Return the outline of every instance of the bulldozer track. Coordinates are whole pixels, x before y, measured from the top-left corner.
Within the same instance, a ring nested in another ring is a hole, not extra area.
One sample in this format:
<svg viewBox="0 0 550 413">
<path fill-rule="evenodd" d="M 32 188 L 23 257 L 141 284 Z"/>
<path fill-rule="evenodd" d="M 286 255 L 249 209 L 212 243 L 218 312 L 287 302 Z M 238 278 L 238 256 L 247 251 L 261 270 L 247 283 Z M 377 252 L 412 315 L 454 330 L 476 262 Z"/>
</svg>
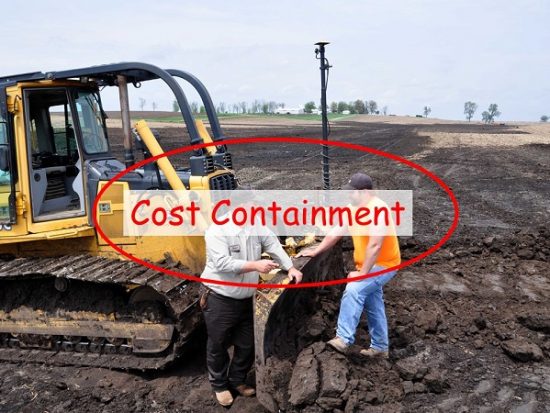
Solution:
<svg viewBox="0 0 550 413">
<path fill-rule="evenodd" d="M 138 370 L 161 369 L 177 359 L 183 352 L 192 335 L 202 322 L 198 301 L 199 285 L 184 279 L 168 276 L 133 262 L 86 255 L 68 257 L 0 258 L 0 328 L 4 325 L 4 330 L 0 332 L 0 360 L 47 363 L 57 365 L 76 365 Z M 129 309 L 127 298 L 141 287 L 154 295 L 157 301 L 162 302 L 163 320 L 148 320 L 146 315 L 135 316 Z M 153 343 L 152 350 L 148 351 L 137 347 L 136 330 Z M 67 283 L 67 291 L 55 291 L 57 298 L 49 299 L 46 291 L 54 291 L 54 284 L 60 280 Z M 92 335 L 97 323 L 97 334 L 92 336 L 73 336 L 68 333 L 73 325 Z M 163 335 L 165 346 L 156 350 L 154 338 L 155 334 Z M 105 325 L 128 332 L 124 337 L 114 332 L 110 334 Z M 160 264 L 166 268 L 180 268 L 177 263 L 169 261 Z M 94 294 L 105 302 L 96 306 L 91 298 Z M 13 294 L 13 285 L 18 288 L 22 299 Z M 41 302 L 40 291 L 44 289 L 44 298 Z"/>
</svg>

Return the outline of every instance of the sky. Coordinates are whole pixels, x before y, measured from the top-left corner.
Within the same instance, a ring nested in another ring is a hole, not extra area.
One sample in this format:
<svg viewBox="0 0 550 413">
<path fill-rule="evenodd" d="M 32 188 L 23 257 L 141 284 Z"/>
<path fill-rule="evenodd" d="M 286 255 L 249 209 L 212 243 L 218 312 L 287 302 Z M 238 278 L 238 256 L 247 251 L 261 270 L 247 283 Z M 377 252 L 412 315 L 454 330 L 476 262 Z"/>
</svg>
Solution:
<svg viewBox="0 0 550 413">
<path fill-rule="evenodd" d="M 102 1 L 58 0 L 54 2 L 27 0 L 23 7 L 17 2 L 2 4 L 3 21 L 0 27 L 1 75 L 38 71 L 50 71 L 127 61 L 141 61 L 165 68 L 177 68 L 191 72 L 204 82 L 215 102 L 231 103 L 259 99 L 285 102 L 287 107 L 297 107 L 310 100 L 320 102 L 319 64 L 314 55 L 314 42 L 328 40 L 327 55 L 331 66 L 327 101 L 376 100 L 380 108 L 387 105 L 389 113 L 400 115 L 419 115 L 425 105 L 432 107 L 431 118 L 464 119 L 464 101 L 475 101 L 479 107 L 474 120 L 492 103 L 497 103 L 502 114 L 500 120 L 538 121 L 541 115 L 550 115 L 550 0 L 433 0 L 259 1 L 207 1 L 165 0 Z M 146 99 L 146 110 L 155 102 L 158 110 L 171 110 L 173 99 L 168 88 L 159 81 L 145 83 L 140 89 L 130 88 L 131 108 L 138 111 L 140 98 Z M 118 108 L 117 92 L 111 88 L 103 93 L 106 110 Z M 189 88 L 184 88 L 190 101 L 200 100 Z"/>
</svg>

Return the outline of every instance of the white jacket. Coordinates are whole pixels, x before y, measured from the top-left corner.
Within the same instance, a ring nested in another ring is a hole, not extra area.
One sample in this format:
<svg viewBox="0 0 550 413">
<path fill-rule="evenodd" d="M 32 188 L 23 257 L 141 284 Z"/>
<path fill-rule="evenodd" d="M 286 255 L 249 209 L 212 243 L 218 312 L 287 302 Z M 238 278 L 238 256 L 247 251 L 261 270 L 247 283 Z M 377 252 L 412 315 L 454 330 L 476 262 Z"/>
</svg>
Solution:
<svg viewBox="0 0 550 413">
<path fill-rule="evenodd" d="M 250 235 L 250 228 L 244 227 L 240 228 L 225 226 L 212 226 L 205 232 L 206 252 L 206 265 L 201 275 L 203 278 L 244 283 L 251 283 L 258 284 L 260 274 L 256 271 L 241 273 L 240 272 L 246 262 L 260 260 L 263 252 L 268 253 L 274 261 L 278 262 L 282 269 L 287 270 L 293 266 L 292 261 L 281 245 L 278 238 L 272 233 L 265 235 Z M 206 282 L 206 286 L 217 293 L 231 298 L 242 299 L 254 296 L 255 288 L 220 285 Z"/>
</svg>

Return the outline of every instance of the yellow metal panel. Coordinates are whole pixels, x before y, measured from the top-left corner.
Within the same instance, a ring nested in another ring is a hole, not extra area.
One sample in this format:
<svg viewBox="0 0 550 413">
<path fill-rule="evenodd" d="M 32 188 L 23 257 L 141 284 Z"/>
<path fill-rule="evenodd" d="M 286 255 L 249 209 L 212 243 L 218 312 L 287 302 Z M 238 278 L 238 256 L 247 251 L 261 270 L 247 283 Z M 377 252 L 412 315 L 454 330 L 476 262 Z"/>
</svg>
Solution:
<svg viewBox="0 0 550 413">
<path fill-rule="evenodd" d="M 190 273 L 195 274 L 199 274 L 204 268 L 206 257 L 204 238 L 200 236 L 176 237 L 158 237 L 137 237 L 136 244 L 130 244 L 120 245 L 121 249 L 141 259 L 157 262 L 162 261 L 168 258 L 172 261 L 179 262 L 184 266 L 188 268 Z M 101 245 L 99 248 L 99 255 L 115 259 L 126 259 L 115 251 L 108 245 Z"/>
<path fill-rule="evenodd" d="M 98 203 L 98 207 L 96 211 L 98 221 L 102 230 L 109 238 L 113 242 L 117 244 L 136 244 L 136 237 L 125 237 L 123 230 L 123 221 L 124 191 L 130 190 L 127 182 L 118 181 L 111 184 L 107 189 Z M 98 183 L 98 193 L 107 184 L 106 180 Z M 106 241 L 98 235 L 98 245 L 108 245 Z"/>
<path fill-rule="evenodd" d="M 29 234 L 27 233 L 19 234 L 13 230 L 11 231 L 4 231 L 0 232 L 0 245 L 3 245 L 13 243 L 19 243 L 52 240 L 94 236 L 95 232 L 93 227 L 86 225 L 76 228 L 55 230 Z"/>
</svg>

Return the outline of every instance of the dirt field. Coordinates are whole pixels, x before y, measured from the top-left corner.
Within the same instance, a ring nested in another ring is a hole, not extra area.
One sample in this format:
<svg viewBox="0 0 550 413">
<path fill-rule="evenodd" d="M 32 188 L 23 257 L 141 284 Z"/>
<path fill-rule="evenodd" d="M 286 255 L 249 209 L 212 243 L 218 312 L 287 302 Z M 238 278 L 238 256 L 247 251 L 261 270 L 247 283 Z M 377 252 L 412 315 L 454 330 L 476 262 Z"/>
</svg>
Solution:
<svg viewBox="0 0 550 413">
<path fill-rule="evenodd" d="M 460 204 L 460 226 L 449 242 L 434 255 L 401 271 L 385 288 L 391 343 L 390 361 L 364 362 L 355 353 L 369 342 L 364 319 L 361 323 L 354 352 L 346 358 L 326 348 L 324 342 L 334 335 L 340 287 L 321 291 L 316 306 L 294 326 L 298 334 L 293 350 L 274 355 L 268 360 L 274 375 L 274 396 L 286 411 L 323 412 L 460 412 L 475 411 L 550 412 L 550 228 L 548 224 L 550 189 L 550 125 L 536 124 L 485 125 L 412 118 L 360 116 L 333 124 L 330 139 L 356 143 L 387 151 L 417 162 L 438 175 L 452 188 Z M 92 368 L 59 367 L 31 364 L 0 363 L 0 412 L 83 412 L 224 412 L 214 403 L 205 372 L 203 343 L 198 343 L 197 350 L 168 371 L 157 373 L 135 373 Z M 380 189 L 414 189 L 414 237 L 400 240 L 405 260 L 429 248 L 449 229 L 453 209 L 446 195 L 434 182 L 407 167 L 381 157 L 331 147 L 331 186 L 338 189 L 352 172 L 363 170 L 371 175 Z M 239 179 L 260 189 L 312 189 L 321 187 L 320 146 L 266 143 L 230 147 Z M 221 123 L 228 137 L 261 136 L 293 136 L 320 137 L 320 127 L 312 121 L 295 122 L 274 118 L 266 123 L 259 119 L 229 119 Z M 164 124 L 155 124 L 165 151 L 187 143 L 185 130 Z M 263 412 L 257 400 L 239 397 L 228 412 Z M 120 131 L 112 120 L 112 142 L 119 140 Z M 349 266 L 351 255 L 349 243 L 344 243 L 344 257 Z M 112 145 L 120 153 L 120 145 Z"/>
</svg>

